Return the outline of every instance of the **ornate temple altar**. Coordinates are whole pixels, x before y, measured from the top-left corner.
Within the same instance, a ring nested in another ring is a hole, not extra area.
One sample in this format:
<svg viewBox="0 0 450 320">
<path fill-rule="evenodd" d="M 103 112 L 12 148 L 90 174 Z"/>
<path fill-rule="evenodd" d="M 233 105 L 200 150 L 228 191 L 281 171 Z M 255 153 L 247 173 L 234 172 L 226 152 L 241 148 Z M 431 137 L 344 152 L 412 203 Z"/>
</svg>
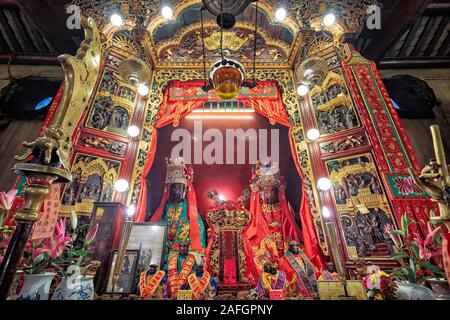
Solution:
<svg viewBox="0 0 450 320">
<path fill-rule="evenodd" d="M 362 260 L 388 269 L 397 263 L 388 258 L 393 252 L 393 244 L 384 227 L 397 224 L 405 212 L 419 224 L 419 230 L 426 234 L 429 211 L 439 212 L 437 204 L 418 188 L 408 173 L 408 168 L 420 169 L 413 150 L 375 65 L 355 51 L 351 41 L 362 29 L 369 1 L 289 1 L 289 14 L 281 22 L 274 19 L 276 7 L 270 0 L 249 1 L 232 29 L 220 30 L 211 11 L 202 10 L 202 0 L 173 1 L 173 15 L 169 20 L 160 15 L 159 1 L 139 1 L 117 0 L 103 2 L 73 0 L 81 9 L 86 38 L 76 57 L 64 56 L 60 59 L 67 75 L 45 120 L 44 129 L 57 120 L 73 144 L 69 156 L 71 180 L 61 188 L 59 214 L 66 217 L 73 209 L 78 216 L 91 217 L 95 208 L 108 203 L 135 209 L 134 222 L 149 222 L 154 213 L 149 199 L 156 193 L 163 195 L 164 178 L 151 180 L 150 173 L 157 155 L 160 131 L 163 127 L 183 128 L 183 119 L 220 108 L 219 116 L 254 114 L 267 120 L 266 130 L 278 124 L 288 129 L 287 154 L 293 158 L 291 164 L 279 163 L 280 170 L 284 175 L 294 173 L 301 182 L 293 192 L 287 193 L 287 202 L 302 239 L 284 239 L 301 241 L 301 248 L 319 273 L 329 261 L 340 266 L 348 279 L 357 279 L 357 266 Z M 197 192 L 195 206 L 208 231 L 207 247 L 202 249 L 206 262 L 205 268 L 216 280 L 220 290 L 236 292 L 256 286 L 257 276 L 251 248 L 245 232 L 252 224 L 250 202 L 234 202 L 241 190 L 230 190 L 229 201 L 213 204 Z M 238 61 L 246 71 L 245 77 L 250 83 L 239 88 L 239 95 L 224 102 L 212 87 L 206 89 L 206 70 L 223 55 Z M 323 15 L 330 11 L 336 13 L 336 22 L 328 27 L 322 23 Z M 124 22 L 115 26 L 108 18 L 108 12 L 120 12 Z M 245 184 L 251 177 L 249 167 L 235 167 Z M 207 183 L 212 187 L 226 175 L 218 171 Z M 144 78 L 147 92 L 130 76 L 133 65 L 136 78 Z M 337 242 L 331 241 L 326 223 L 335 227 Z M 330 180 L 331 188 L 322 188 L 318 182 L 322 177 Z M 119 249 L 116 230 L 112 230 L 114 242 L 110 250 Z M 304 95 L 297 88 L 306 82 L 309 87 Z M 200 187 L 196 177 L 191 183 L 197 191 Z M 195 177 L 202 175 L 201 167 L 195 167 Z M 215 126 L 204 120 L 204 130 Z M 138 134 L 130 134 L 130 127 L 137 127 Z M 310 136 L 311 129 L 319 132 L 317 137 Z M 127 184 L 123 189 L 118 187 L 118 180 Z M 126 210 L 119 209 L 117 214 L 125 215 Z M 256 14 L 258 28 L 252 23 Z M 166 168 L 158 167 L 157 171 L 165 172 Z M 19 188 L 25 182 L 17 180 Z M 113 225 L 121 228 L 123 222 Z M 202 264 L 198 258 L 195 267 Z M 208 204 L 210 209 L 201 211 Z"/>
</svg>

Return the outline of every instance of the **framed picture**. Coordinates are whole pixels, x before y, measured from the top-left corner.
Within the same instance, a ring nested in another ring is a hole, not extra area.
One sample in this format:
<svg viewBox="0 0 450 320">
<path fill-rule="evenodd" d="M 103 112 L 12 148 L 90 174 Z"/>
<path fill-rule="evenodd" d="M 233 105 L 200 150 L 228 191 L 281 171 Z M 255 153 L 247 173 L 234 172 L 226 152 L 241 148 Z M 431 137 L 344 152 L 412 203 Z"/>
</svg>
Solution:
<svg viewBox="0 0 450 320">
<path fill-rule="evenodd" d="M 162 268 L 165 259 L 166 249 L 167 227 L 167 223 L 153 222 L 146 223 L 133 223 L 127 248 L 127 250 L 139 250 L 138 274 L 147 269 L 150 264 L 156 264 Z"/>
<path fill-rule="evenodd" d="M 135 286 L 136 273 L 139 259 L 139 250 L 127 250 L 124 257 L 123 264 L 120 276 L 113 290 L 113 278 L 115 265 L 117 260 L 118 250 L 114 250 L 113 255 L 113 259 L 110 268 L 108 279 L 107 287 L 105 293 L 130 294 L 134 292 Z"/>
</svg>

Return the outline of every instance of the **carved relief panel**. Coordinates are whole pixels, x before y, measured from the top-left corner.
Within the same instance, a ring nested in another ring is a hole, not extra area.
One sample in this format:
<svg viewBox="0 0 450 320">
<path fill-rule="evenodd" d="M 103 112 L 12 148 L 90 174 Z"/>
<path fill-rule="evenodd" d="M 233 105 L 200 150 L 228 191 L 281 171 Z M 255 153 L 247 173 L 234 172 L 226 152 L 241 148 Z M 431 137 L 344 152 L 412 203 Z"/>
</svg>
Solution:
<svg viewBox="0 0 450 320">
<path fill-rule="evenodd" d="M 317 86 L 311 90 L 311 96 L 317 125 L 321 135 L 328 135 L 359 127 L 360 123 L 356 115 L 351 97 L 348 91 L 343 77 L 339 69 L 328 73 L 321 86 Z"/>
<path fill-rule="evenodd" d="M 102 158 L 97 156 L 87 155 L 79 153 L 75 156 L 72 168 L 73 179 L 71 183 L 66 184 L 61 201 L 62 205 L 61 212 L 69 213 L 72 205 L 77 213 L 91 214 L 94 202 L 111 202 L 114 191 L 114 182 L 118 177 L 121 165 L 120 162 Z"/>
<path fill-rule="evenodd" d="M 387 224 L 394 225 L 391 211 L 371 154 L 366 153 L 348 157 L 327 161 L 326 166 L 333 185 L 334 198 L 348 256 L 353 261 L 359 258 L 374 259 L 386 259 L 393 251 L 391 239 L 384 229 Z"/>
</svg>

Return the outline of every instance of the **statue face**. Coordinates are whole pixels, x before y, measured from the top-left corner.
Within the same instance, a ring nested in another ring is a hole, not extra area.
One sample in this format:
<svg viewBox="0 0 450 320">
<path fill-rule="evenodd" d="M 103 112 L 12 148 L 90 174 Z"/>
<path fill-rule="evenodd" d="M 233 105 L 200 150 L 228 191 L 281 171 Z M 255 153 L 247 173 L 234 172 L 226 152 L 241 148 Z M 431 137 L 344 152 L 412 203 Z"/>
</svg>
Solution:
<svg viewBox="0 0 450 320">
<path fill-rule="evenodd" d="M 186 196 L 186 187 L 184 184 L 180 183 L 174 183 L 170 185 L 169 195 L 171 203 L 179 203 L 184 201 Z"/>
<path fill-rule="evenodd" d="M 156 273 L 157 269 L 157 266 L 155 265 L 150 265 L 148 271 L 149 274 L 153 274 Z"/>
<path fill-rule="evenodd" d="M 196 273 L 199 274 L 203 274 L 204 272 L 204 267 L 202 265 L 198 265 L 196 269 Z"/>
<path fill-rule="evenodd" d="M 278 191 L 276 187 L 272 186 L 267 186 L 263 188 L 261 192 L 261 197 L 264 204 L 275 204 L 279 202 L 278 197 Z"/>
<path fill-rule="evenodd" d="M 334 264 L 332 263 L 327 263 L 327 269 L 330 273 L 334 273 L 335 271 Z"/>
<path fill-rule="evenodd" d="M 189 244 L 183 243 L 181 245 L 180 243 L 179 250 L 179 254 L 183 256 L 187 256 L 189 252 Z"/>
<path fill-rule="evenodd" d="M 289 251 L 293 253 L 293 254 L 297 254 L 301 251 L 300 250 L 298 243 L 293 243 L 289 245 Z"/>
<path fill-rule="evenodd" d="M 278 264 L 276 263 L 266 263 L 264 266 L 264 272 L 274 275 L 277 273 L 278 268 Z"/>
</svg>

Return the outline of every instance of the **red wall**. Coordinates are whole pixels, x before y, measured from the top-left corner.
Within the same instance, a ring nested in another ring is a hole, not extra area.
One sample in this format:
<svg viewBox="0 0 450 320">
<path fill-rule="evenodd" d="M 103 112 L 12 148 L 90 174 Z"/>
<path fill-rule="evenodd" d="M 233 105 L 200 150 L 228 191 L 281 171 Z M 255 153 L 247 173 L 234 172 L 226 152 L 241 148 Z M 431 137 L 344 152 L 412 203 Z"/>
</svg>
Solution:
<svg viewBox="0 0 450 320">
<path fill-rule="evenodd" d="M 235 200 L 245 188 L 249 188 L 249 183 L 252 165 L 208 165 L 203 163 L 194 165 L 194 185 L 197 196 L 198 208 L 203 218 L 207 210 L 213 203 L 205 194 L 210 188 L 216 188 L 226 199 Z M 279 129 L 280 144 L 279 151 L 281 173 L 287 178 L 287 197 L 296 212 L 298 212 L 301 196 L 301 180 L 297 173 L 292 157 L 288 136 L 288 128 L 280 125 L 272 126 L 266 118 L 254 112 L 253 119 L 210 119 L 202 121 L 203 133 L 209 128 L 219 129 L 223 133 L 225 145 L 225 129 L 241 129 L 246 130 L 250 128 L 259 129 Z M 165 158 L 170 156 L 172 148 L 179 142 L 171 142 L 171 134 L 175 128 L 170 124 L 158 130 L 158 144 L 153 166 L 147 178 L 148 190 L 147 212 L 153 213 L 158 206 L 162 196 L 166 171 Z M 179 128 L 184 128 L 193 133 L 194 129 L 194 120 L 185 118 L 180 121 Z M 204 149 L 210 142 L 203 142 Z M 192 143 L 192 157 L 195 151 Z M 247 153 L 248 158 L 248 145 L 246 145 Z M 270 130 L 268 136 L 270 142 Z M 235 153 L 237 147 L 235 141 Z M 270 154 L 270 147 L 268 153 Z"/>
</svg>

